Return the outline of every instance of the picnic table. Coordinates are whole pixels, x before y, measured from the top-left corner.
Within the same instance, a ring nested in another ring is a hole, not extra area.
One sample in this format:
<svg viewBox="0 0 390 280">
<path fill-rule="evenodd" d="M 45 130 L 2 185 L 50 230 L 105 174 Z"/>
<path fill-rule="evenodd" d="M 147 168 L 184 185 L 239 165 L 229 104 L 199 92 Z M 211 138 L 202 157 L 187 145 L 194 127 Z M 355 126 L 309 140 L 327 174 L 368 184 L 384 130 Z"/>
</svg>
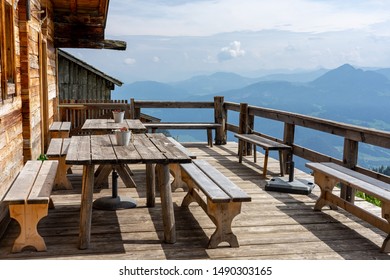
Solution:
<svg viewBox="0 0 390 280">
<path fill-rule="evenodd" d="M 142 133 L 146 132 L 146 128 L 142 122 L 138 119 L 124 119 L 124 121 L 120 123 L 115 123 L 114 119 L 87 119 L 82 127 L 82 131 L 87 131 L 93 134 L 106 134 L 119 129 L 125 127 L 130 130 L 134 133 Z"/>
<path fill-rule="evenodd" d="M 131 177 L 132 173 L 127 165 L 101 165 L 99 171 L 96 175 L 99 175 L 95 182 L 98 186 L 108 186 L 108 175 L 112 172 L 112 197 L 103 197 L 99 200 L 94 202 L 94 207 L 98 209 L 108 210 L 127 209 L 136 207 L 136 202 L 131 198 L 119 198 L 117 190 L 117 178 L 121 177 L 127 187 L 135 187 L 135 183 Z M 101 135 L 102 134 L 109 134 L 116 130 L 120 130 L 122 128 L 126 128 L 133 133 L 146 133 L 146 128 L 139 119 L 123 119 L 123 121 L 118 123 L 113 119 L 87 119 L 82 127 L 82 131 L 91 134 Z"/>
<path fill-rule="evenodd" d="M 66 164 L 83 165 L 82 192 L 80 214 L 79 248 L 84 249 L 88 248 L 90 244 L 94 181 L 95 174 L 95 165 L 112 166 L 120 167 L 129 164 L 137 164 L 142 163 L 146 164 L 146 180 L 147 206 L 154 206 L 155 177 L 160 188 L 160 192 L 162 208 L 162 216 L 164 227 L 164 240 L 168 243 L 176 243 L 176 238 L 175 223 L 170 182 L 169 164 L 174 163 L 186 163 L 191 162 L 191 158 L 174 145 L 167 137 L 159 133 L 153 133 L 149 134 L 134 134 L 132 142 L 127 146 L 121 146 L 117 145 L 115 136 L 111 134 L 99 135 L 73 136 L 71 140 L 66 158 Z M 131 176 L 123 172 L 122 177 Z"/>
</svg>

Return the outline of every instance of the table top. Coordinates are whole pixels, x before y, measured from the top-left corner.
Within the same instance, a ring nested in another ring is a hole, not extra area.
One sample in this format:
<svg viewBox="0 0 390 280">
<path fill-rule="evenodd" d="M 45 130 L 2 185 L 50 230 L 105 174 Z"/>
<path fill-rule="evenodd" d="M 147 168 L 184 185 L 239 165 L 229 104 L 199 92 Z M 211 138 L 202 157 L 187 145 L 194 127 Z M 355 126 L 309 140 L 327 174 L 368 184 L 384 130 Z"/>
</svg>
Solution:
<svg viewBox="0 0 390 280">
<path fill-rule="evenodd" d="M 142 134 L 132 134 L 133 140 L 128 146 L 121 146 L 117 145 L 116 139 L 115 135 L 110 134 L 102 135 L 95 135 L 75 136 L 71 137 L 71 141 L 66 158 L 66 164 L 80 165 L 97 164 L 120 164 L 143 163 L 159 163 L 163 164 L 176 163 L 186 163 L 191 162 L 191 158 L 174 145 L 166 136 L 160 133 L 150 133 Z"/>
<path fill-rule="evenodd" d="M 108 131 L 118 129 L 125 127 L 134 132 L 145 132 L 146 128 L 143 124 L 139 119 L 124 119 L 124 121 L 120 123 L 114 123 L 116 122 L 112 119 L 87 119 L 84 124 L 82 128 L 82 130 L 97 131 Z"/>
</svg>

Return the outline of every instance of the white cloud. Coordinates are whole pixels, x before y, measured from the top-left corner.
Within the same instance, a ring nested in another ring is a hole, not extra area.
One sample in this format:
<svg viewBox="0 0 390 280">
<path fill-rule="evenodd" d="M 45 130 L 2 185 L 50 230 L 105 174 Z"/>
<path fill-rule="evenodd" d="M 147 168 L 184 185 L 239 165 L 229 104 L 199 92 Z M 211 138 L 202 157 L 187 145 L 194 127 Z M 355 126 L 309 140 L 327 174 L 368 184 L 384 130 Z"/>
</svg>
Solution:
<svg viewBox="0 0 390 280">
<path fill-rule="evenodd" d="M 133 58 L 126 58 L 124 61 L 124 63 L 128 65 L 132 65 L 136 63 L 136 60 Z"/>
<path fill-rule="evenodd" d="M 230 43 L 229 46 L 225 47 L 222 48 L 218 55 L 218 60 L 221 61 L 228 60 L 243 56 L 245 55 L 245 50 L 241 49 L 241 42 L 237 41 L 234 41 Z"/>
<path fill-rule="evenodd" d="M 161 59 L 159 58 L 161 57 L 155 56 L 152 58 L 152 61 L 156 63 L 160 62 Z"/>
</svg>

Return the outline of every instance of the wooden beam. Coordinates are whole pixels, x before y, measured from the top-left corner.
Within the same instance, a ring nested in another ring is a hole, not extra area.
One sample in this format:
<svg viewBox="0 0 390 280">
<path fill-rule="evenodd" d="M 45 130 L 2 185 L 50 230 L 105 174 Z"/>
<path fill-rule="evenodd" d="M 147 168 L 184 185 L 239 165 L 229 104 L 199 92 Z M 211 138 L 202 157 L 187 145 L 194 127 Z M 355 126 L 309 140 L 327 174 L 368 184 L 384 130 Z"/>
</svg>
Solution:
<svg viewBox="0 0 390 280">
<path fill-rule="evenodd" d="M 76 24 L 60 23 L 62 24 L 56 23 L 55 24 L 55 37 L 73 38 L 77 39 L 79 38 L 88 39 L 92 39 L 97 40 L 95 39 L 103 40 L 104 38 L 104 29 L 102 26 L 82 24 L 74 23 Z"/>
<path fill-rule="evenodd" d="M 126 42 L 122 41 L 106 40 L 98 38 L 95 39 L 97 40 L 93 40 L 93 38 L 88 39 L 80 38 L 55 38 L 54 40 L 54 44 L 56 48 L 82 48 L 101 49 L 124 50 L 126 50 Z"/>
</svg>

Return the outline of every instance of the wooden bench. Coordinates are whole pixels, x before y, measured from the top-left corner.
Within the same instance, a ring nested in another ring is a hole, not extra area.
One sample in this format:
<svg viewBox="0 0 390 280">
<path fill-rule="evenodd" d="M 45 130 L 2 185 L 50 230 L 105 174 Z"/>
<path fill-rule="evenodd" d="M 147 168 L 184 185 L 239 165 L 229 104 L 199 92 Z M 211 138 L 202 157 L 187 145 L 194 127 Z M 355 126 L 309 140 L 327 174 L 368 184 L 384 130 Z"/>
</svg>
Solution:
<svg viewBox="0 0 390 280">
<path fill-rule="evenodd" d="M 217 128 L 221 127 L 221 124 L 215 123 L 191 123 L 169 122 L 157 122 L 155 123 L 144 123 L 144 125 L 147 129 L 152 131 L 153 133 L 158 129 L 162 129 L 166 130 L 173 129 L 206 129 L 207 131 L 207 141 L 209 146 L 211 147 L 213 146 L 212 133 L 212 129 L 216 130 Z"/>
<path fill-rule="evenodd" d="M 334 163 L 326 162 L 328 163 L 306 163 L 307 167 L 313 170 L 314 180 L 321 190 L 321 194 L 314 207 L 314 210 L 320 211 L 326 205 L 332 209 L 336 210 L 337 206 L 342 208 L 354 215 L 376 227 L 388 234 L 383 243 L 381 249 L 382 252 L 390 253 L 390 184 L 380 181 Z M 382 218 L 338 196 L 332 192 L 335 186 L 339 183 L 372 196 L 380 200 L 381 202 Z"/>
<path fill-rule="evenodd" d="M 53 122 L 51 126 L 49 127 L 50 137 L 53 138 L 69 138 L 70 131 L 71 127 L 71 122 L 62 122 L 56 121 L 58 122 Z"/>
<path fill-rule="evenodd" d="M 40 220 L 48 214 L 49 201 L 53 207 L 50 196 L 56 175 L 58 165 L 58 161 L 50 160 L 42 161 L 32 160 L 27 162 L 11 186 L 3 201 L 8 203 L 11 218 L 15 219 L 20 224 L 20 233 L 13 245 L 12 252 L 21 252 L 23 248 L 30 246 L 34 247 L 37 251 L 46 251 L 46 246 L 42 237 L 38 232 L 37 227 Z"/>
<path fill-rule="evenodd" d="M 241 211 L 241 203 L 251 201 L 251 197 L 242 190 L 216 169 L 203 160 L 193 160 L 193 163 L 181 164 L 182 175 L 182 180 L 188 185 L 188 192 L 184 198 L 182 203 L 182 207 L 188 207 L 190 203 L 197 202 L 210 218 L 216 226 L 216 230 L 211 236 L 208 244 L 208 248 L 216 248 L 222 242 L 227 242 L 232 247 L 240 247 L 236 236 L 232 231 L 231 225 L 233 220 Z"/>
<path fill-rule="evenodd" d="M 256 147 L 259 146 L 263 148 L 265 152 L 264 158 L 263 173 L 263 177 L 266 178 L 267 170 L 268 163 L 269 151 L 274 150 L 279 151 L 279 156 L 280 172 L 283 177 L 285 173 L 285 160 L 283 155 L 283 151 L 288 151 L 290 154 L 292 150 L 291 146 L 280 143 L 263 137 L 258 135 L 252 134 L 235 134 L 234 136 L 239 139 L 239 152 L 238 150 L 239 157 L 239 161 L 241 164 L 243 156 L 245 147 L 244 143 L 249 143 L 253 145 L 253 152 L 254 162 L 258 162 L 257 161 Z"/>
<path fill-rule="evenodd" d="M 180 164 L 174 163 L 169 164 L 170 172 L 173 175 L 174 179 L 171 184 L 171 188 L 173 192 L 180 188 L 184 189 L 186 187 L 181 178 L 181 171 Z M 177 141 L 172 137 L 167 137 L 177 148 L 186 154 L 186 155 L 192 159 L 196 159 L 196 156 L 193 154 Z"/>
<path fill-rule="evenodd" d="M 46 155 L 49 158 L 53 160 L 58 160 L 59 164 L 57 174 L 55 181 L 55 187 L 61 189 L 68 189 L 68 190 L 72 189 L 72 185 L 67 176 L 67 174 L 72 173 L 71 166 L 67 165 L 65 161 L 69 146 L 70 142 L 70 138 L 53 138 L 50 142 Z"/>
</svg>

